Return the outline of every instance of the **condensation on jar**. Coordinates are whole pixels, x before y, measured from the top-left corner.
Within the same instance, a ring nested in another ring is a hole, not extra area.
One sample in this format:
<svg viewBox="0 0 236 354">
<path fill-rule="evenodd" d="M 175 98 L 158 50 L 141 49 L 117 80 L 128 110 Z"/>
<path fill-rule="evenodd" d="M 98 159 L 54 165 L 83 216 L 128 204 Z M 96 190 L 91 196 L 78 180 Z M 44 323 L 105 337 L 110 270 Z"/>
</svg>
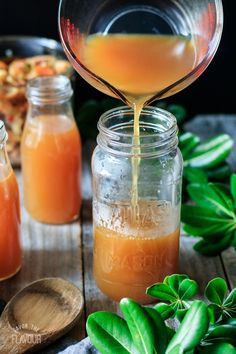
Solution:
<svg viewBox="0 0 236 354">
<path fill-rule="evenodd" d="M 153 299 L 145 294 L 146 287 L 163 280 L 165 276 L 178 272 L 181 193 L 182 177 L 182 157 L 178 147 L 177 126 L 175 117 L 166 111 L 152 107 L 143 108 L 140 118 L 140 131 L 139 146 L 133 146 L 133 110 L 127 107 L 121 107 L 109 111 L 102 115 L 98 123 L 99 133 L 97 140 L 98 144 L 94 151 L 92 161 L 93 187 L 93 218 L 94 240 L 93 268 L 96 282 L 101 291 L 113 300 L 118 301 L 124 297 L 129 297 L 144 304 L 151 303 Z M 137 182 L 138 200 L 135 206 L 131 204 L 133 191 L 134 175 L 134 159 L 138 160 Z"/>
</svg>

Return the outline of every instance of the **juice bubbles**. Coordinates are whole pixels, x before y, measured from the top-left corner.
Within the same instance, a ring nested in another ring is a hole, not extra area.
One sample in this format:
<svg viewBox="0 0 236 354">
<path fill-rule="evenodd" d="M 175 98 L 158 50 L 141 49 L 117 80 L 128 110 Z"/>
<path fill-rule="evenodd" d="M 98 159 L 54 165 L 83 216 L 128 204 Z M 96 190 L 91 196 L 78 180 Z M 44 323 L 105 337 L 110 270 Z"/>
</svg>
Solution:
<svg viewBox="0 0 236 354">
<path fill-rule="evenodd" d="M 24 197 L 25 207 L 32 217 L 41 222 L 52 224 L 61 224 L 73 221 L 78 217 L 81 205 L 81 145 L 80 136 L 73 115 L 70 100 L 72 93 L 71 85 L 69 79 L 63 76 L 42 77 L 29 81 L 28 88 L 29 110 L 22 138 L 21 147 L 22 167 L 24 187 Z"/>
<path fill-rule="evenodd" d="M 113 230 L 107 227 L 94 226 L 94 274 L 98 287 L 108 296 L 114 300 L 118 301 L 123 297 L 129 297 L 143 304 L 152 302 L 151 298 L 145 294 L 146 288 L 154 283 L 158 281 L 162 281 L 166 275 L 178 272 L 179 234 L 179 228 L 170 233 L 165 233 L 163 229 L 163 236 L 158 229 L 151 221 L 144 221 L 141 225 L 133 224 L 132 219 L 126 221 L 130 228 L 126 233 Z"/>
<path fill-rule="evenodd" d="M 66 116 L 60 115 L 40 115 L 27 122 L 24 132 L 21 145 L 24 186 L 24 198 L 25 206 L 32 217 L 42 222 L 56 224 L 65 223 L 77 218 L 81 204 L 80 182 L 81 176 L 81 146 L 79 134 L 75 123 Z"/>
<path fill-rule="evenodd" d="M 20 215 L 19 192 L 16 178 L 10 165 L 6 154 L 5 145 L 2 140 L 1 130 L 5 129 L 0 120 L 0 280 L 6 279 L 17 273 L 21 266 L 21 257 L 20 234 Z"/>
</svg>

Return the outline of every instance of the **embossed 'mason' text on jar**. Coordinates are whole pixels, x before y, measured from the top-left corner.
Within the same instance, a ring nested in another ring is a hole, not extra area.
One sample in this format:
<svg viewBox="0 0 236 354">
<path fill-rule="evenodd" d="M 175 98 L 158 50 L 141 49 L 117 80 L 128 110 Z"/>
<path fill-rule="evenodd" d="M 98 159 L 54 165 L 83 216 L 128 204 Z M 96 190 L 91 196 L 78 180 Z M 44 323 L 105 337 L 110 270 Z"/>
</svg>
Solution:
<svg viewBox="0 0 236 354">
<path fill-rule="evenodd" d="M 94 236 L 94 277 L 99 288 L 112 299 L 118 301 L 123 297 L 130 297 L 142 303 L 150 303 L 151 299 L 145 293 L 146 288 L 155 282 L 162 281 L 165 276 L 178 271 L 180 214 L 182 174 L 182 157 L 178 148 L 177 125 L 174 116 L 163 110 L 152 107 L 143 109 L 140 119 L 140 146 L 134 146 L 133 129 L 133 110 L 126 107 L 120 107 L 105 113 L 100 119 L 98 125 L 99 130 L 98 145 L 94 152 L 92 162 L 93 184 L 93 214 Z M 131 204 L 134 172 L 133 165 L 134 151 L 139 152 L 134 158 L 139 159 L 137 180 L 138 200 L 136 207 Z"/>
</svg>

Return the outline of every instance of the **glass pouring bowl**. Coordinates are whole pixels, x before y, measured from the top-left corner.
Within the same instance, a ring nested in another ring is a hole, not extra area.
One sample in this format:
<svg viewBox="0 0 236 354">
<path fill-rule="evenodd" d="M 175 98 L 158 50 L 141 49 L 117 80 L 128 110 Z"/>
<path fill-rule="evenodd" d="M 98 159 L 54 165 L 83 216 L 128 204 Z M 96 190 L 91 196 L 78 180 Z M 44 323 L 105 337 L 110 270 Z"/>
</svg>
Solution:
<svg viewBox="0 0 236 354">
<path fill-rule="evenodd" d="M 209 64 L 214 56 L 220 41 L 223 25 L 223 10 L 221 0 L 200 0 L 194 1 L 182 0 L 61 0 L 59 8 L 59 28 L 62 45 L 68 58 L 76 70 L 86 81 L 99 90 L 107 94 L 121 99 L 130 106 L 142 96 L 145 105 L 157 99 L 169 96 L 183 89 L 199 77 Z M 124 47 L 124 38 L 129 38 Z M 94 38 L 100 40 L 95 43 Z"/>
</svg>

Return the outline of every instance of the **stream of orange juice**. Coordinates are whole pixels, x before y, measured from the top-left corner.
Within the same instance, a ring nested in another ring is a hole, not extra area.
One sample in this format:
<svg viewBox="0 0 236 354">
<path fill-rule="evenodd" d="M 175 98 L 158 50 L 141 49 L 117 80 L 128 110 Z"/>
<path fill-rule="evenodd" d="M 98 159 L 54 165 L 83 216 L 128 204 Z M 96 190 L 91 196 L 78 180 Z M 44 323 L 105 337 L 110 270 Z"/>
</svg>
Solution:
<svg viewBox="0 0 236 354">
<path fill-rule="evenodd" d="M 8 278 L 15 274 L 21 267 L 21 257 L 20 234 L 20 217 L 19 194 L 17 182 L 14 174 L 11 169 L 10 172 L 6 178 L 0 179 L 0 247 L 0 280 Z"/>
<path fill-rule="evenodd" d="M 139 212 L 138 182 L 140 158 L 139 118 L 142 108 L 146 102 L 160 92 L 184 77 L 191 72 L 196 65 L 196 53 L 193 40 L 175 35 L 110 34 L 106 35 L 94 34 L 79 44 L 79 50 L 76 54 L 78 58 L 92 73 L 101 78 L 120 92 L 134 109 L 134 128 L 132 166 L 131 215 L 127 223 L 138 230 L 138 235 L 133 236 L 132 232 L 114 231 L 112 227 L 102 227 L 94 225 L 94 273 L 97 284 L 103 292 L 113 299 L 118 300 L 125 295 L 143 303 L 147 303 L 151 301 L 145 294 L 146 287 L 157 281 L 162 281 L 165 275 L 173 273 L 177 271 L 179 245 L 179 229 L 175 227 L 171 232 L 166 233 L 164 229 L 162 234 L 156 230 L 151 238 L 146 237 L 147 231 L 152 230 L 152 225 L 147 222 L 142 228 L 135 224 L 135 220 L 141 220 L 142 216 Z M 108 94 L 112 94 L 108 86 L 102 90 Z M 95 80 L 87 79 L 91 84 L 97 85 Z"/>
<path fill-rule="evenodd" d="M 60 224 L 71 221 L 78 216 L 81 204 L 81 194 L 80 190 L 81 174 L 81 144 L 78 130 L 75 123 L 66 116 L 54 115 L 45 115 L 36 117 L 26 123 L 21 145 L 22 153 L 22 162 L 23 170 L 25 207 L 33 218 L 45 223 Z"/>
<path fill-rule="evenodd" d="M 140 159 L 138 156 L 140 153 L 139 144 L 139 119 L 141 111 L 145 102 L 156 94 L 182 78 L 192 71 L 196 64 L 197 59 L 194 41 L 183 36 L 173 35 L 129 34 L 95 34 L 90 36 L 86 39 L 82 38 L 77 47 L 72 43 L 75 53 L 78 58 L 91 72 L 104 80 L 122 93 L 134 109 L 134 133 L 133 146 L 134 144 L 132 163 L 132 198 L 131 202 L 135 211 L 138 201 L 138 174 Z M 104 92 L 111 94 L 109 88 L 104 88 Z"/>
</svg>

